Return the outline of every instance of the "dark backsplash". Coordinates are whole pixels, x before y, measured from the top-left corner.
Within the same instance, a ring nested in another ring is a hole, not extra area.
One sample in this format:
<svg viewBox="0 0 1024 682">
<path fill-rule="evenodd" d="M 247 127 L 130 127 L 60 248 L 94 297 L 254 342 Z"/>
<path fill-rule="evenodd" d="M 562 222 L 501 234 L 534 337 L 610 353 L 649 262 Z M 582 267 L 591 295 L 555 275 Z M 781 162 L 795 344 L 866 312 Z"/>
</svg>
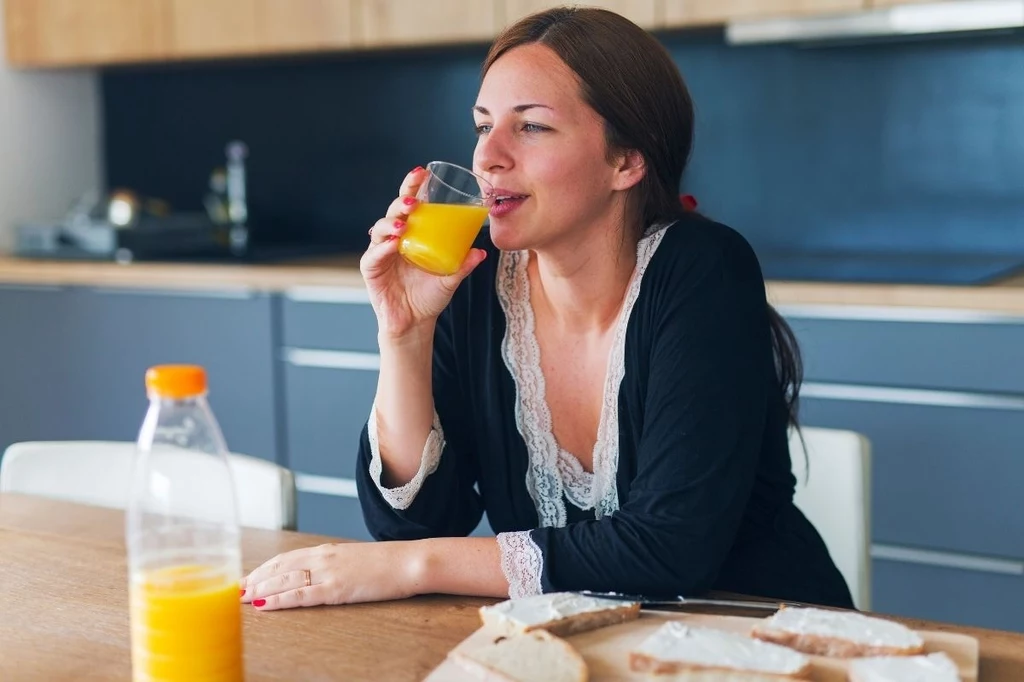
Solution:
<svg viewBox="0 0 1024 682">
<path fill-rule="evenodd" d="M 761 250 L 829 250 L 1024 253 L 1024 42 L 1012 36 L 806 49 L 789 46 L 727 47 L 719 36 L 661 35 L 691 87 L 698 110 L 695 156 L 683 186 L 699 198 L 702 211 L 739 229 Z M 368 226 L 385 210 L 406 170 L 434 158 L 470 163 L 474 139 L 470 114 L 485 46 L 108 70 L 103 75 L 107 183 L 168 199 L 178 209 L 199 209 L 210 169 L 222 163 L 225 142 L 242 138 L 250 148 L 248 192 L 254 232 L 259 239 L 328 241 L 361 249 Z"/>
</svg>

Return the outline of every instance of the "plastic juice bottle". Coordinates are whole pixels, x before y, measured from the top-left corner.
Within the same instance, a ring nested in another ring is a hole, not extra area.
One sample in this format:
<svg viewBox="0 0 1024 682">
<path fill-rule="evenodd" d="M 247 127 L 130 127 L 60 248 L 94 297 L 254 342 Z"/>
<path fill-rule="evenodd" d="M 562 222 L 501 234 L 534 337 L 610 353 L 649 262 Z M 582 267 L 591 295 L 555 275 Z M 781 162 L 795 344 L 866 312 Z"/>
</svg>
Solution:
<svg viewBox="0 0 1024 682">
<path fill-rule="evenodd" d="M 240 535 L 233 483 L 223 436 L 206 399 L 207 379 L 201 366 L 167 365 L 150 368 L 145 377 L 150 404 L 138 438 L 138 455 L 134 464 L 130 502 L 126 516 L 133 682 L 239 682 L 244 678 L 239 584 L 241 575 Z"/>
<path fill-rule="evenodd" d="M 408 260 L 420 268 L 437 275 L 451 275 L 459 270 L 488 215 L 489 207 L 466 204 L 422 203 L 413 210 L 408 217 L 406 230 L 401 239 L 399 251 Z"/>
</svg>

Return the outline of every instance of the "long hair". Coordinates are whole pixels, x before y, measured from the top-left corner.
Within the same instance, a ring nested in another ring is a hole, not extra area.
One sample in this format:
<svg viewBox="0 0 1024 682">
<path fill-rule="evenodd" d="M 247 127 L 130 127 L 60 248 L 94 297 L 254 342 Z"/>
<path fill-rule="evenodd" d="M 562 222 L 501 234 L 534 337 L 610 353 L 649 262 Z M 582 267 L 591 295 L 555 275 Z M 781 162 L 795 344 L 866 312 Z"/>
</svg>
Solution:
<svg viewBox="0 0 1024 682">
<path fill-rule="evenodd" d="M 640 231 L 654 223 L 682 218 L 686 212 L 680 201 L 679 188 L 692 151 L 695 115 L 691 96 L 680 73 L 667 51 L 654 37 L 624 17 L 610 11 L 594 8 L 558 7 L 530 15 L 505 29 L 494 41 L 482 67 L 483 75 L 505 52 L 523 45 L 538 43 L 552 49 L 579 78 L 583 100 L 603 119 L 609 154 L 631 150 L 641 153 L 646 167 L 642 180 L 631 189 L 626 202 L 627 222 Z M 789 422 L 796 427 L 800 386 L 803 372 L 799 349 L 794 334 L 782 317 L 768 304 L 768 315 L 777 375 L 784 398 Z"/>
</svg>

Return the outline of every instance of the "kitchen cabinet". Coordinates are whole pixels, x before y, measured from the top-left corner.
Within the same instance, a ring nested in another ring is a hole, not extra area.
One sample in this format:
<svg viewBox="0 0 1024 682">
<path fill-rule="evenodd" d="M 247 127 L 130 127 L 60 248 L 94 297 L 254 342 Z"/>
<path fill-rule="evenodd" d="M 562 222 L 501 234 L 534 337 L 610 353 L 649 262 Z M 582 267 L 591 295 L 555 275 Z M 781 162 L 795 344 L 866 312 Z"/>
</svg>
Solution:
<svg viewBox="0 0 1024 682">
<path fill-rule="evenodd" d="M 281 0 L 4 0 L 7 60 L 15 66 L 101 65 L 105 64 L 253 55 L 351 48 L 353 44 L 353 0 L 304 0 L 299 3 L 288 3 Z"/>
<path fill-rule="evenodd" d="M 1024 611 L 1019 607 L 1024 601 L 1024 565 L 1008 562 L 989 566 L 966 567 L 921 564 L 914 561 L 893 561 L 877 558 L 872 562 L 873 594 L 873 610 L 881 613 L 1020 632 L 1024 632 Z"/>
<path fill-rule="evenodd" d="M 659 28 L 661 24 L 661 10 L 662 0 L 593 0 L 584 4 L 589 7 L 596 7 L 610 10 L 628 18 L 642 27 L 649 29 Z M 502 21 L 502 25 L 508 25 L 527 15 L 553 7 L 567 4 L 556 0 L 505 0 Z"/>
<path fill-rule="evenodd" d="M 866 0 L 664 0 L 665 23 L 666 27 L 679 27 L 691 25 L 724 23 L 733 20 L 766 17 L 793 16 L 834 12 L 854 11 L 864 9 Z"/>
<path fill-rule="evenodd" d="M 166 0 L 4 0 L 4 23 L 8 63 L 19 66 L 57 66 L 158 60 L 172 57 L 171 34 L 172 29 Z"/>
<path fill-rule="evenodd" d="M 255 53 L 257 49 L 256 9 L 254 0 L 167 0 L 173 57 L 199 57 Z"/>
<path fill-rule="evenodd" d="M 350 48 L 353 43 L 352 21 L 353 17 L 352 0 L 305 0 L 296 3 L 279 0 L 167 0 L 171 19 L 172 55 L 179 58 L 251 55 Z"/>
<path fill-rule="evenodd" d="M 257 48 L 263 52 L 324 50 L 348 48 L 354 44 L 354 0 L 303 0 L 299 2 L 287 2 L 280 0 L 255 0 L 256 14 Z"/>
<path fill-rule="evenodd" d="M 872 608 L 878 612 L 1024 631 L 1019 609 L 1007 608 L 1007 596 L 1024 592 L 1024 526 L 1011 511 L 1018 506 L 1020 483 L 1024 478 L 1024 461 L 1018 445 L 1024 437 L 1024 373 L 1015 370 L 1024 339 L 1024 318 L 986 312 L 806 305 L 779 307 L 797 336 L 806 365 L 799 418 L 805 425 L 854 430 L 871 440 Z"/>
<path fill-rule="evenodd" d="M 272 310 L 270 296 L 239 291 L 184 292 L 69 288 L 39 289 L 0 287 L 0 315 L 5 333 L 0 334 L 0 376 L 5 377 L 0 397 L 0 452 L 14 441 L 46 439 L 135 440 L 148 405 L 143 382 L 146 368 L 161 363 L 197 363 L 207 368 L 210 384 L 210 402 L 232 450 L 277 461 L 277 425 L 273 375 Z"/>
<path fill-rule="evenodd" d="M 497 2 L 482 0 L 449 0 L 430 2 L 418 2 L 406 0 L 355 0 L 356 29 L 360 45 L 371 47 L 390 47 L 408 45 L 487 41 L 493 38 L 499 27 L 498 6 Z"/>
<path fill-rule="evenodd" d="M 942 0 L 868 0 L 870 7 L 885 7 L 897 5 L 931 3 Z"/>
</svg>

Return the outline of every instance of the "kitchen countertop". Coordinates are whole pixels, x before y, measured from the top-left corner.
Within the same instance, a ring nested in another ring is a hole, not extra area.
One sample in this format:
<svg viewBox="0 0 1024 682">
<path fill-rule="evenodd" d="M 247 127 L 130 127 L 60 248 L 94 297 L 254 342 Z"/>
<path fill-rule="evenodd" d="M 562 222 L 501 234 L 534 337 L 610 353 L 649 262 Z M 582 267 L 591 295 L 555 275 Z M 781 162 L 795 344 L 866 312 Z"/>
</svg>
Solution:
<svg viewBox="0 0 1024 682">
<path fill-rule="evenodd" d="M 78 286 L 116 288 L 208 290 L 236 289 L 279 292 L 300 287 L 329 287 L 360 288 L 364 286 L 358 267 L 358 254 L 301 259 L 273 264 L 248 265 L 138 262 L 129 264 L 99 262 L 24 260 L 0 254 L 0 285 L 45 286 Z M 967 286 L 768 281 L 768 295 L 773 304 L 784 306 L 814 305 L 819 306 L 887 306 L 965 310 L 1024 316 L 1024 274 L 1018 274 L 992 284 Z"/>
</svg>

